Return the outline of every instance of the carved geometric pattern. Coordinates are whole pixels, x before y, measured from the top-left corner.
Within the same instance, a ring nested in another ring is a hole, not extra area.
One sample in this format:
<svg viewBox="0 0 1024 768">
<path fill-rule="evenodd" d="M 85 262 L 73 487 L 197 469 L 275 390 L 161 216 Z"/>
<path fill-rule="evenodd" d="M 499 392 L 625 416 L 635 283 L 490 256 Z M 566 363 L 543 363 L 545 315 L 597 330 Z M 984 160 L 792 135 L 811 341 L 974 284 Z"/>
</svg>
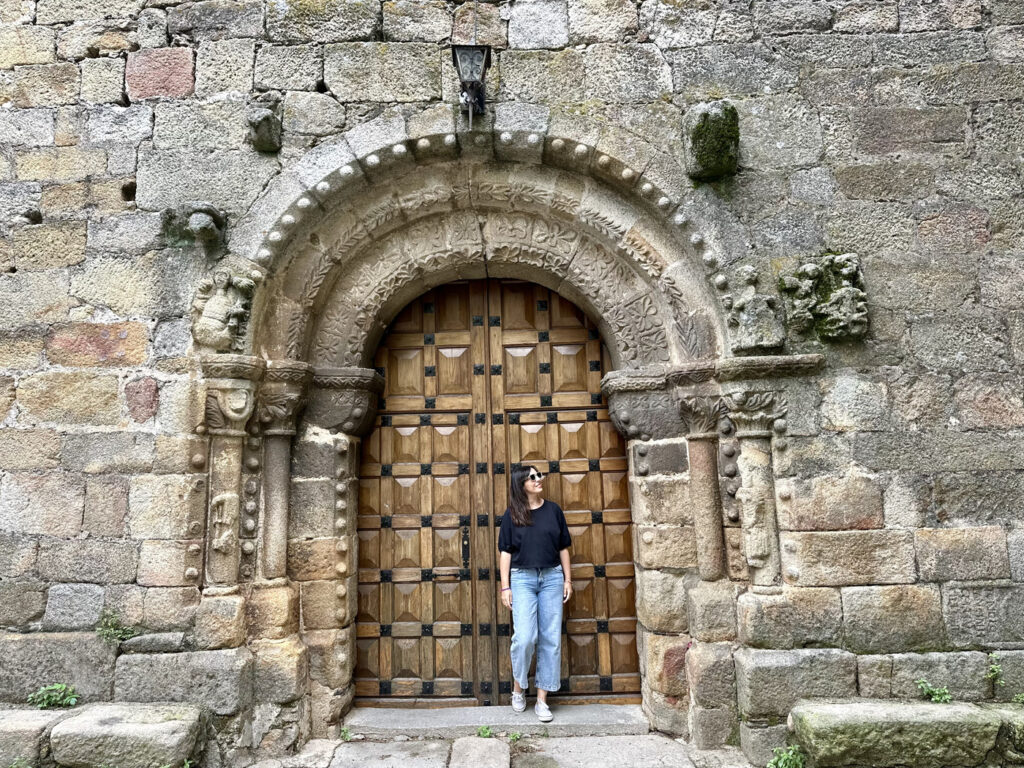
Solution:
<svg viewBox="0 0 1024 768">
<path fill-rule="evenodd" d="M 427 292 L 396 315 L 372 362 L 384 370 L 387 412 L 378 416 L 378 427 L 364 440 L 361 479 L 358 645 L 355 686 L 361 698 L 474 697 L 480 702 L 507 703 L 508 693 L 499 682 L 509 680 L 510 615 L 499 603 L 497 536 L 507 500 L 507 466 L 532 462 L 550 474 L 545 495 L 563 506 L 573 539 L 573 578 L 577 596 L 567 605 L 561 677 L 567 682 L 563 695 L 628 697 L 639 694 L 634 585 L 625 447 L 604 409 L 590 404 L 609 361 L 589 319 L 573 305 L 546 288 L 517 280 L 458 282 Z M 474 366 L 501 366 L 494 376 L 473 376 Z M 422 419 L 425 401 L 432 396 L 438 404 L 428 420 Z M 549 412 L 536 409 L 540 397 L 552 398 Z M 434 345 L 423 344 L 426 333 L 434 336 Z"/>
</svg>

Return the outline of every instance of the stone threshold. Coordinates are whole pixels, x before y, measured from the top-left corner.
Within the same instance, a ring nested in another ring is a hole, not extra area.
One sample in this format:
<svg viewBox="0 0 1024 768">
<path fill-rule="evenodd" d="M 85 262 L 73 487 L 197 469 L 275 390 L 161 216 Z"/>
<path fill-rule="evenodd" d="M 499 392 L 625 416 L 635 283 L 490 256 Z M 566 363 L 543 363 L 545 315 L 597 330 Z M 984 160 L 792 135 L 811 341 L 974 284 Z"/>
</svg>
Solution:
<svg viewBox="0 0 1024 768">
<path fill-rule="evenodd" d="M 540 723 L 533 711 L 532 696 L 525 712 L 517 713 L 508 706 L 453 707 L 437 709 L 355 707 L 345 718 L 343 724 L 354 735 L 383 740 L 401 736 L 416 738 L 449 739 L 475 735 L 481 726 L 489 726 L 493 733 L 519 733 L 524 736 L 545 735 L 557 737 L 628 735 L 648 734 L 650 726 L 639 705 L 588 704 L 584 705 L 552 705 L 553 722 Z"/>
</svg>

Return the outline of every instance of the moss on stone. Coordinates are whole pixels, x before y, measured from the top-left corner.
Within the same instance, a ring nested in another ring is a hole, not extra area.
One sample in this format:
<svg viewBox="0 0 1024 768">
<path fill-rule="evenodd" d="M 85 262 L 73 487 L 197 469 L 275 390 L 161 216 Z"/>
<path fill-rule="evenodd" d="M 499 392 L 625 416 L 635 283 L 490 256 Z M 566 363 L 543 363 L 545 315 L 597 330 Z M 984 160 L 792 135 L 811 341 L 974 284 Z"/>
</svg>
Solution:
<svg viewBox="0 0 1024 768">
<path fill-rule="evenodd" d="M 719 102 L 694 108 L 692 116 L 686 121 L 685 138 L 688 150 L 688 160 L 691 177 L 702 180 L 712 180 L 735 174 L 738 163 L 739 127 L 738 113 L 733 105 L 723 102 Z"/>
</svg>

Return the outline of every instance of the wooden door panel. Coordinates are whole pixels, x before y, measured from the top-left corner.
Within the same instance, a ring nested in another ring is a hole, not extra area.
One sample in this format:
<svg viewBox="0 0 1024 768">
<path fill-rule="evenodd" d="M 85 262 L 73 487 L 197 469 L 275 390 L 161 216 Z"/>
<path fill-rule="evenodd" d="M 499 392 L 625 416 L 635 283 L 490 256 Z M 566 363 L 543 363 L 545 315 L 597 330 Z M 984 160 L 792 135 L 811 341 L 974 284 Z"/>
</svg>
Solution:
<svg viewBox="0 0 1024 768">
<path fill-rule="evenodd" d="M 507 703 L 511 687 L 509 613 L 500 604 L 496 543 L 501 515 L 506 507 L 508 474 L 517 464 L 530 463 L 549 475 L 544 494 L 563 507 L 573 540 L 571 551 L 575 596 L 566 607 L 562 666 L 563 694 L 593 696 L 639 692 L 626 448 L 611 424 L 598 385 L 608 363 L 595 326 L 577 307 L 543 287 L 516 280 L 462 282 L 423 294 L 395 319 L 374 360 L 386 383 L 377 428 L 364 441 L 360 482 L 356 695 L 362 697 L 463 697 L 483 703 Z"/>
</svg>

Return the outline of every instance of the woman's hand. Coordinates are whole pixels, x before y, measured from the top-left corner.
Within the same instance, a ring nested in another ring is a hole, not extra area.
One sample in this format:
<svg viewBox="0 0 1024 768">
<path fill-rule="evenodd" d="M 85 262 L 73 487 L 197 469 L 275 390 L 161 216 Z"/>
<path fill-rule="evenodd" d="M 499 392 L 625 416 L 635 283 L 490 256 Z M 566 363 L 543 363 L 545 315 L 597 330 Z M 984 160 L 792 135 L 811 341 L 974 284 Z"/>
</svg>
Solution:
<svg viewBox="0 0 1024 768">
<path fill-rule="evenodd" d="M 565 581 L 563 585 L 563 603 L 567 602 L 572 595 L 573 590 L 571 581 Z"/>
<path fill-rule="evenodd" d="M 508 610 L 512 610 L 512 592 L 510 588 L 503 588 L 501 592 L 501 599 L 502 603 Z"/>
</svg>

